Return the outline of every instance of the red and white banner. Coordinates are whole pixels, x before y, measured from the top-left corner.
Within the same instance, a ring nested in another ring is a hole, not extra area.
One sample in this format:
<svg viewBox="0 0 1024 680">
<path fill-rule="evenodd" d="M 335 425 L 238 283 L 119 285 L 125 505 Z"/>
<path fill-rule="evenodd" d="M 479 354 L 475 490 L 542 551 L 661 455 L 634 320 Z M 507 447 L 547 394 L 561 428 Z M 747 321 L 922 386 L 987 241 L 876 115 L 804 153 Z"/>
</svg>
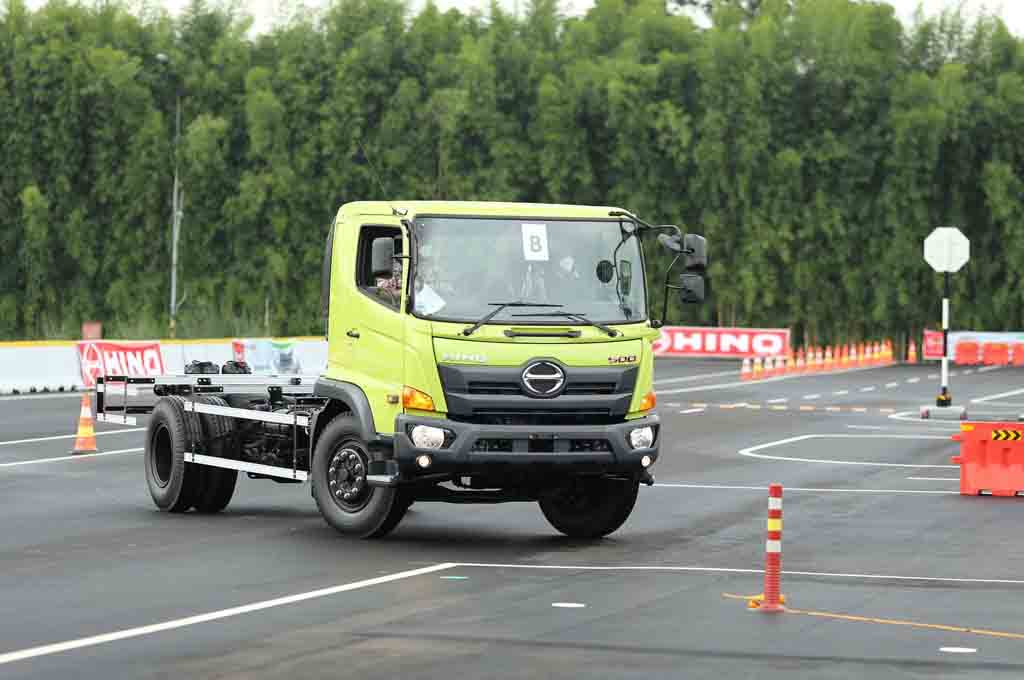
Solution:
<svg viewBox="0 0 1024 680">
<path fill-rule="evenodd" d="M 926 360 L 937 360 L 942 358 L 943 354 L 943 335 L 942 331 L 924 330 L 921 359 Z"/>
<path fill-rule="evenodd" d="M 87 387 L 94 387 L 96 376 L 107 375 L 156 376 L 165 374 L 165 366 L 159 341 L 143 342 L 110 342 L 98 341 L 82 341 L 77 343 L 78 356 L 83 383 Z"/>
<path fill-rule="evenodd" d="M 656 356 L 701 357 L 733 357 L 731 358 L 782 356 L 788 354 L 790 347 L 790 331 L 786 329 L 760 329 L 713 327 L 662 327 L 661 337 L 653 343 L 653 350 Z"/>
</svg>

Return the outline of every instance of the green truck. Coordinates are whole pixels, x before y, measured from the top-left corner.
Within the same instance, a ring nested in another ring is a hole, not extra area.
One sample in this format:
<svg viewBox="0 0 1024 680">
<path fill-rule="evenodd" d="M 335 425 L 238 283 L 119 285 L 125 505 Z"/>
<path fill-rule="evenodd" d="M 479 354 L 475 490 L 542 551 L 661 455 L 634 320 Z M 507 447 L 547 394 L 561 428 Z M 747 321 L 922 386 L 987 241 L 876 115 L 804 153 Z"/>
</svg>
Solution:
<svg viewBox="0 0 1024 680">
<path fill-rule="evenodd" d="M 150 413 L 145 450 L 146 481 L 160 510 L 217 512 L 230 502 L 238 472 L 285 483 L 310 483 L 312 496 L 327 523 L 345 534 L 380 537 L 395 527 L 413 502 L 435 501 L 458 503 L 536 502 L 555 529 L 571 537 L 594 538 L 614 532 L 632 513 L 640 483 L 653 484 L 650 468 L 657 459 L 662 436 L 653 387 L 652 340 L 658 337 L 670 290 L 689 303 L 704 299 L 705 240 L 672 225 L 650 225 L 624 209 L 506 202 L 350 202 L 339 209 L 328 236 L 322 276 L 322 302 L 327 321 L 328 361 L 320 376 L 257 376 L 240 372 L 237 365 L 198 374 L 156 377 L 106 376 L 97 382 L 98 419 L 129 424 L 139 412 Z M 642 238 L 653 234 L 683 271 L 665 273 L 666 302 L 659 319 L 648 310 Z"/>
</svg>

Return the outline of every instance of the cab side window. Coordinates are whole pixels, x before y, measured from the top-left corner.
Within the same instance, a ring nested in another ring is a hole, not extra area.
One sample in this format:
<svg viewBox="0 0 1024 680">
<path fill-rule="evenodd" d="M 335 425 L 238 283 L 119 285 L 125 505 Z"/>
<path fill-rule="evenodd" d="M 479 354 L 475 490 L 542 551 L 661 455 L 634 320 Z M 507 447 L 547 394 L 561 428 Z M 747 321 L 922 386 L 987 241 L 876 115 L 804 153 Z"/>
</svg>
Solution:
<svg viewBox="0 0 1024 680">
<path fill-rule="evenodd" d="M 389 237 L 394 239 L 396 256 L 402 255 L 402 242 L 400 229 L 392 227 L 366 226 L 361 229 L 358 244 L 356 267 L 356 285 L 362 292 L 377 302 L 398 311 L 401 305 L 403 260 L 398 257 L 394 258 L 391 275 L 387 277 L 374 276 L 372 269 L 372 244 L 375 239 Z"/>
</svg>

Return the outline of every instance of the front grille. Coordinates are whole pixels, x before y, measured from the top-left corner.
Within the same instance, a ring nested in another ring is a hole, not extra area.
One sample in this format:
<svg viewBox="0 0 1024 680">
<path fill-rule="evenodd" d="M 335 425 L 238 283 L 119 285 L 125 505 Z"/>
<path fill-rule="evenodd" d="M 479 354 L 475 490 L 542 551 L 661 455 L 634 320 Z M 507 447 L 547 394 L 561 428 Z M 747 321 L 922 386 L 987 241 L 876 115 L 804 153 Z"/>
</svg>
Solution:
<svg viewBox="0 0 1024 680">
<path fill-rule="evenodd" d="M 567 425 L 610 424 L 619 420 L 611 416 L 610 409 L 593 409 L 585 410 L 579 409 L 551 410 L 529 409 L 496 409 L 476 408 L 471 415 L 448 413 L 452 420 L 482 424 L 501 425 Z"/>
<path fill-rule="evenodd" d="M 564 392 L 565 394 L 576 395 L 606 395 L 615 393 L 616 383 L 612 382 L 578 382 L 568 384 Z"/>
<path fill-rule="evenodd" d="M 621 421 L 628 411 L 639 372 L 638 366 L 567 367 L 559 365 L 564 372 L 564 390 L 555 396 L 544 396 L 544 392 L 550 385 L 536 368 L 531 378 L 533 386 L 541 395 L 528 393 L 522 383 L 524 369 L 537 361 L 558 364 L 554 359 L 537 358 L 518 366 L 503 366 L 499 367 L 440 364 L 439 369 L 450 419 L 465 422 L 501 425 L 572 425 L 605 424 Z"/>
<path fill-rule="evenodd" d="M 467 393 L 473 395 L 513 395 L 524 394 L 519 383 L 511 382 L 483 381 L 474 381 L 467 384 Z M 569 395 L 609 395 L 615 393 L 616 382 L 569 382 L 563 393 Z"/>
<path fill-rule="evenodd" d="M 518 383 L 501 382 L 488 382 L 478 381 L 468 383 L 468 388 L 467 390 L 469 394 L 486 395 L 496 395 L 521 394 L 521 390 Z"/>
</svg>

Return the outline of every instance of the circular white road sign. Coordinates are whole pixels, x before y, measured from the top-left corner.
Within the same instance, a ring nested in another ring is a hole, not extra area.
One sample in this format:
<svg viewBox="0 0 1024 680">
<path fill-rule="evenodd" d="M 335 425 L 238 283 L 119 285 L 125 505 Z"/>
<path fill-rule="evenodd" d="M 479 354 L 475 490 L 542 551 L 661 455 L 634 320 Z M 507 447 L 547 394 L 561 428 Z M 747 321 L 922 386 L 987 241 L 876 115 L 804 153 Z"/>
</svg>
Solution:
<svg viewBox="0 0 1024 680">
<path fill-rule="evenodd" d="M 968 238 L 956 227 L 938 227 L 924 240 L 924 257 L 928 264 L 937 272 L 955 272 L 962 268 L 968 261 L 970 256 L 970 246 Z"/>
</svg>

